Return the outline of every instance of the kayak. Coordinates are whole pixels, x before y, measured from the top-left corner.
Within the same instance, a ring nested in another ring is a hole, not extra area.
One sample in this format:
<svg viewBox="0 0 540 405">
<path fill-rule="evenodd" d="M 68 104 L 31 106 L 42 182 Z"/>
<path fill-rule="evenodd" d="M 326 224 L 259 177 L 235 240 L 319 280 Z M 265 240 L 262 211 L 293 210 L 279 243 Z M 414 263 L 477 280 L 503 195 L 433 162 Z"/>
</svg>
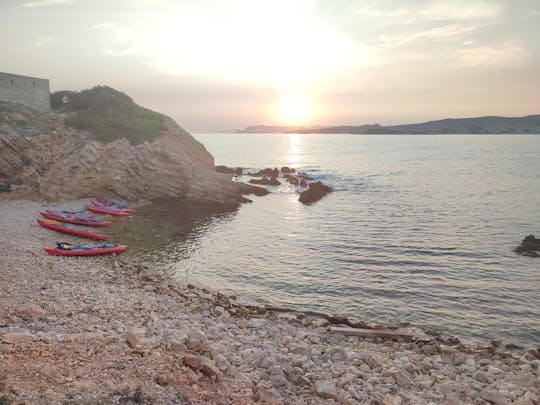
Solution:
<svg viewBox="0 0 540 405">
<path fill-rule="evenodd" d="M 107 244 L 85 245 L 73 245 L 69 243 L 57 243 L 57 247 L 45 247 L 44 249 L 48 254 L 62 256 L 82 256 L 106 254 L 123 252 L 127 249 L 127 245 Z"/>
<path fill-rule="evenodd" d="M 92 226 L 99 227 L 110 225 L 112 223 L 109 221 L 104 221 L 89 215 L 80 216 L 75 213 L 68 213 L 60 211 L 53 211 L 47 210 L 45 211 L 39 211 L 39 214 L 45 218 L 67 223 Z"/>
<path fill-rule="evenodd" d="M 46 228 L 57 231 L 65 233 L 79 236 L 99 240 L 103 240 L 107 239 L 107 235 L 95 233 L 94 232 L 77 229 L 69 226 L 61 222 L 54 220 L 47 220 L 37 219 L 38 224 Z"/>
<path fill-rule="evenodd" d="M 126 204 L 122 202 L 115 200 L 102 197 L 98 197 L 95 199 L 90 199 L 90 201 L 93 205 L 100 206 L 110 207 L 114 207 L 122 209 L 126 211 L 130 211 L 134 213 L 135 213 L 137 209 L 131 208 Z"/>
<path fill-rule="evenodd" d="M 84 207 L 86 209 L 93 212 L 111 215 L 114 216 L 129 216 L 133 214 L 133 212 L 122 210 L 124 209 L 115 208 L 111 207 L 97 206 L 88 205 Z"/>
</svg>

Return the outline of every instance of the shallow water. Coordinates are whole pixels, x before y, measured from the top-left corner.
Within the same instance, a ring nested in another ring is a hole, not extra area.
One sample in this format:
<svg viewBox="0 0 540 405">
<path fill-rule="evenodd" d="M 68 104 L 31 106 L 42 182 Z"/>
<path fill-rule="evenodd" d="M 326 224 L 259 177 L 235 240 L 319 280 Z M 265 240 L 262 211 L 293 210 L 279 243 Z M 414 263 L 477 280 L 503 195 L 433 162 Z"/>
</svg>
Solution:
<svg viewBox="0 0 540 405">
<path fill-rule="evenodd" d="M 134 245 L 131 254 L 173 272 L 179 279 L 237 295 L 241 301 L 268 303 L 340 313 L 364 320 L 394 323 L 407 319 L 414 327 L 470 338 L 500 338 L 526 344 L 540 344 L 540 260 L 516 255 L 512 250 L 528 234 L 540 234 L 540 135 L 482 135 L 386 136 L 267 134 L 199 134 L 195 136 L 214 155 L 216 164 L 254 168 L 293 166 L 318 177 L 336 190 L 310 207 L 298 202 L 297 190 L 289 184 L 270 188 L 273 193 L 264 197 L 253 197 L 253 204 L 244 204 L 238 211 L 214 213 L 211 207 L 177 205 L 172 216 L 169 203 L 157 204 L 133 218 L 123 230 Z"/>
</svg>

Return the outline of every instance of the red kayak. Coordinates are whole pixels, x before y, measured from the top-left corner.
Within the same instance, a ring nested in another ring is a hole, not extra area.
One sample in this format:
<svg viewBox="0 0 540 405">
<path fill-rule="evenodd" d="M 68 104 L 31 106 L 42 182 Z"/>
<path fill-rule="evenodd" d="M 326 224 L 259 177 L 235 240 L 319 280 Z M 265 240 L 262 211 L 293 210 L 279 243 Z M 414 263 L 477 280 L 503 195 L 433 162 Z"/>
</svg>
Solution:
<svg viewBox="0 0 540 405">
<path fill-rule="evenodd" d="M 98 240 L 103 240 L 107 239 L 107 235 L 95 233 L 94 232 L 82 230 L 67 226 L 63 223 L 59 222 L 55 220 L 47 220 L 37 219 L 38 224 L 46 228 L 65 233 Z"/>
<path fill-rule="evenodd" d="M 67 243 L 57 243 L 57 247 L 45 247 L 44 249 L 48 254 L 62 256 L 82 256 L 106 254 L 123 252 L 127 249 L 127 245 L 106 244 L 88 245 L 74 245 Z"/>
<path fill-rule="evenodd" d="M 48 210 L 46 211 L 39 211 L 40 215 L 46 218 L 62 222 L 74 224 L 91 226 L 100 227 L 106 226 L 112 223 L 109 221 L 104 221 L 89 215 L 80 216 L 76 214 L 72 213 L 68 213 L 61 211 L 52 211 Z"/>
<path fill-rule="evenodd" d="M 97 197 L 96 199 L 90 199 L 90 202 L 95 206 L 105 208 L 118 209 L 122 210 L 126 212 L 135 213 L 136 209 L 128 207 L 126 204 L 113 200 L 101 197 Z"/>
<path fill-rule="evenodd" d="M 114 216 L 123 216 L 123 217 L 132 215 L 133 213 L 134 212 L 129 212 L 122 209 L 114 208 L 110 207 L 94 206 L 88 205 L 84 207 L 86 209 L 93 212 L 111 215 Z"/>
</svg>

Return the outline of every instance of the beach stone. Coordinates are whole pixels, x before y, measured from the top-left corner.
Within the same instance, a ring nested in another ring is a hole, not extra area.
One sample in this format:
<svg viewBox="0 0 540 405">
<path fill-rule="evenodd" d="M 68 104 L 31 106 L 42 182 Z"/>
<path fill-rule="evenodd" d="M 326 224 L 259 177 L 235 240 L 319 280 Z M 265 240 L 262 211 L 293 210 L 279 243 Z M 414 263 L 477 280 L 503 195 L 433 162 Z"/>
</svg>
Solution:
<svg viewBox="0 0 540 405">
<path fill-rule="evenodd" d="M 487 369 L 488 372 L 495 375 L 503 374 L 503 372 L 502 370 L 498 368 L 493 366 L 489 366 Z"/>
<path fill-rule="evenodd" d="M 186 353 L 182 359 L 182 363 L 187 366 L 193 369 L 197 369 L 200 367 L 200 363 L 201 363 L 198 356 L 190 353 Z"/>
<path fill-rule="evenodd" d="M 535 405 L 531 400 L 527 399 L 518 399 L 511 404 L 514 405 Z"/>
<path fill-rule="evenodd" d="M 480 397 L 485 400 L 497 405 L 508 405 L 510 402 L 507 400 L 503 394 L 497 391 L 493 390 L 489 390 L 487 391 L 483 391 L 480 393 Z"/>
<path fill-rule="evenodd" d="M 266 322 L 266 320 L 261 318 L 250 318 L 247 323 L 247 325 L 250 329 L 251 328 L 259 329 L 265 326 Z"/>
<path fill-rule="evenodd" d="M 219 354 L 217 354 L 214 359 L 214 361 L 216 365 L 221 371 L 225 371 L 227 369 L 231 366 L 229 362 L 223 355 Z"/>
<path fill-rule="evenodd" d="M 206 375 L 211 377 L 215 376 L 219 376 L 222 374 L 218 367 L 210 360 L 208 359 L 204 359 L 201 366 L 201 371 Z"/>
<path fill-rule="evenodd" d="M 302 356 L 306 357 L 306 359 L 312 358 L 311 357 L 311 353 L 312 355 L 311 349 L 305 346 L 296 346 L 290 349 L 290 351 L 291 353 Z"/>
<path fill-rule="evenodd" d="M 384 405 L 401 405 L 403 401 L 401 397 L 399 396 L 395 396 L 388 394 L 386 394 L 383 398 L 381 404 Z"/>
<path fill-rule="evenodd" d="M 187 350 L 187 348 L 185 344 L 180 341 L 176 341 L 172 343 L 171 344 L 171 350 L 176 353 L 180 353 L 181 354 L 186 352 Z"/>
<path fill-rule="evenodd" d="M 331 399 L 336 398 L 337 392 L 336 386 L 334 382 L 330 381 L 318 381 L 316 382 L 315 383 L 315 390 L 318 396 L 325 399 Z"/>
<path fill-rule="evenodd" d="M 485 384 L 490 383 L 491 379 L 492 381 L 492 376 L 482 371 L 479 371 L 474 374 L 473 378 L 478 381 Z"/>
<path fill-rule="evenodd" d="M 394 360 L 394 363 L 397 367 L 402 368 L 406 367 L 411 364 L 411 361 L 409 357 L 407 356 L 403 356 Z"/>
<path fill-rule="evenodd" d="M 21 318 L 27 320 L 36 319 L 40 319 L 45 318 L 46 314 L 46 313 L 41 307 L 34 305 L 29 305 L 22 307 L 18 314 Z"/>
<path fill-rule="evenodd" d="M 464 404 L 464 402 L 460 400 L 457 394 L 453 392 L 447 392 L 449 393 L 445 393 L 444 397 L 441 403 L 441 405 L 460 405 Z"/>
<path fill-rule="evenodd" d="M 303 375 L 298 375 L 295 380 L 295 383 L 298 385 L 307 385 L 311 384 L 311 382 L 308 378 Z"/>
<path fill-rule="evenodd" d="M 133 348 L 137 348 L 141 345 L 141 341 L 139 336 L 135 333 L 133 332 L 129 332 L 126 338 L 129 345 Z"/>
<path fill-rule="evenodd" d="M 396 384 L 401 388 L 407 389 L 411 387 L 412 384 L 410 379 L 406 372 L 404 370 L 396 368 L 397 367 L 392 367 L 392 368 L 385 371 L 384 370 L 383 376 L 386 377 L 392 377 Z"/>
</svg>

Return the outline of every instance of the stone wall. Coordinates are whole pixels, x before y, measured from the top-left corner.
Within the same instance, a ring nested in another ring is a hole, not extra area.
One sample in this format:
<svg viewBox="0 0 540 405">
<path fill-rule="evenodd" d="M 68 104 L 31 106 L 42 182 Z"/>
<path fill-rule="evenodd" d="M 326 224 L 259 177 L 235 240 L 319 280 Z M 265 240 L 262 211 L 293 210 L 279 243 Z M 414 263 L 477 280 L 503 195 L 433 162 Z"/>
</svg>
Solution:
<svg viewBox="0 0 540 405">
<path fill-rule="evenodd" d="M 40 112 L 51 112 L 49 80 L 0 72 L 0 101 L 5 102 L 16 103 L 28 106 Z"/>
</svg>

